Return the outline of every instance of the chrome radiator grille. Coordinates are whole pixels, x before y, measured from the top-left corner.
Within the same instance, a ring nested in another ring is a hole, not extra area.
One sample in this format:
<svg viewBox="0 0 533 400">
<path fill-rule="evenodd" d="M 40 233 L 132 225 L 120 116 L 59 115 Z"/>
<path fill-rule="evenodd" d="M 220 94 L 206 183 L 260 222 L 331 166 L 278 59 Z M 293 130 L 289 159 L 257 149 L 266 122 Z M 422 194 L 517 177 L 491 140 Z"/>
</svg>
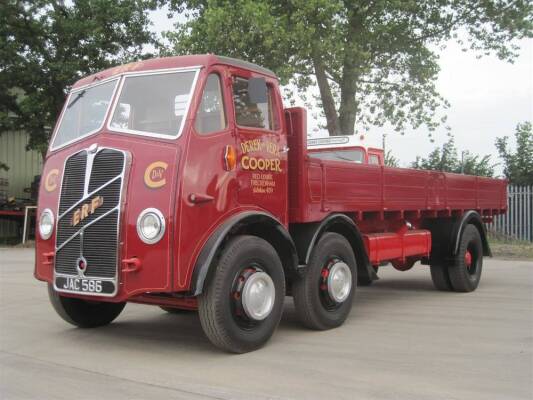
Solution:
<svg viewBox="0 0 533 400">
<path fill-rule="evenodd" d="M 126 157 L 122 151 L 105 148 L 92 153 L 84 150 L 72 155 L 66 160 L 60 198 L 56 236 L 55 272 L 57 276 L 64 275 L 90 279 L 99 278 L 114 282 L 106 282 L 106 288 L 112 288 L 113 293 L 116 287 L 119 220 L 122 184 L 124 176 Z M 80 259 L 84 261 L 84 269 L 79 268 Z"/>
</svg>

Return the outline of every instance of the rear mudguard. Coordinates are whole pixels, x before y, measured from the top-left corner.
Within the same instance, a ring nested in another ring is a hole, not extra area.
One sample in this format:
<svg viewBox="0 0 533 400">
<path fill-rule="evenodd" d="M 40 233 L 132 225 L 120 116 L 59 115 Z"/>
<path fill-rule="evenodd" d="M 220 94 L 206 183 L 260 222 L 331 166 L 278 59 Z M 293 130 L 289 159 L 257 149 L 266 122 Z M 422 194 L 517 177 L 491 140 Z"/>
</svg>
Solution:
<svg viewBox="0 0 533 400">
<path fill-rule="evenodd" d="M 299 257 L 300 264 L 307 265 L 314 247 L 322 235 L 327 232 L 334 232 L 343 235 L 350 243 L 355 254 L 357 263 L 359 276 L 374 280 L 379 279 L 374 269 L 370 264 L 361 233 L 351 218 L 344 214 L 332 214 L 320 222 L 295 224 L 290 225 L 291 236 L 294 238 Z"/>
<path fill-rule="evenodd" d="M 481 237 L 483 249 L 483 255 L 493 257 L 488 242 L 486 230 L 481 217 L 475 210 L 471 210 L 464 213 L 460 218 L 432 219 L 425 222 L 422 227 L 429 230 L 432 235 L 432 249 L 430 258 L 428 263 L 431 264 L 447 263 L 452 261 L 459 251 L 460 241 L 465 227 L 470 224 L 474 225 L 478 230 Z"/>
</svg>

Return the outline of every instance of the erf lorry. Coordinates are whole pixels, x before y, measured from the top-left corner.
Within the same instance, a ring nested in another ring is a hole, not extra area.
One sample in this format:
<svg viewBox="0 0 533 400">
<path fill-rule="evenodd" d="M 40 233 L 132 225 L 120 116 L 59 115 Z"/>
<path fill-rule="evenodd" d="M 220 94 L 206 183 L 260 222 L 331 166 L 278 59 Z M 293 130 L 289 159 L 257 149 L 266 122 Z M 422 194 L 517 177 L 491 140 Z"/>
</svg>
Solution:
<svg viewBox="0 0 533 400">
<path fill-rule="evenodd" d="M 47 282 L 50 301 L 63 320 L 86 329 L 111 323 L 129 302 L 157 305 L 171 313 L 197 309 L 204 332 L 213 344 L 229 352 L 243 353 L 260 347 L 270 338 L 280 321 L 285 297 L 292 296 L 299 319 L 308 328 L 323 330 L 340 326 L 350 313 L 357 285 L 370 285 L 377 277 L 378 267 L 388 263 L 401 272 L 409 269 L 418 261 L 429 266 L 436 289 L 468 293 L 479 286 L 483 257 L 490 254 L 483 223 L 506 211 L 506 181 L 438 172 L 385 167 L 380 163 L 363 163 L 317 157 L 307 151 L 306 110 L 301 108 L 283 108 L 278 80 L 272 71 L 243 61 L 210 55 L 154 59 L 112 68 L 82 79 L 74 84 L 52 135 L 39 194 L 35 278 Z"/>
</svg>

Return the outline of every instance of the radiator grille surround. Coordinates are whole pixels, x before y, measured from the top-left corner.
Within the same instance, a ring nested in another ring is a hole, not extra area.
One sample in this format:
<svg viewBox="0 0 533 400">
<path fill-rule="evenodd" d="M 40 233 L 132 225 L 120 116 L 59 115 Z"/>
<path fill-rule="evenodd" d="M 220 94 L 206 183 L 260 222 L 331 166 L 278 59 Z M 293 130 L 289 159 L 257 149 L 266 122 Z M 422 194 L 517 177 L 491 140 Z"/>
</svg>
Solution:
<svg viewBox="0 0 533 400">
<path fill-rule="evenodd" d="M 84 279 L 97 279 L 105 282 L 105 289 L 113 291 L 102 293 L 82 293 L 87 295 L 114 296 L 117 290 L 118 270 L 118 248 L 122 194 L 127 159 L 125 151 L 107 148 L 102 148 L 95 151 L 82 150 L 70 156 L 65 162 L 56 227 L 56 251 L 54 271 L 54 282 L 62 282 L 69 277 Z M 83 271 L 78 268 L 80 258 L 86 263 Z M 66 292 L 70 291 L 56 286 L 56 290 Z"/>
</svg>

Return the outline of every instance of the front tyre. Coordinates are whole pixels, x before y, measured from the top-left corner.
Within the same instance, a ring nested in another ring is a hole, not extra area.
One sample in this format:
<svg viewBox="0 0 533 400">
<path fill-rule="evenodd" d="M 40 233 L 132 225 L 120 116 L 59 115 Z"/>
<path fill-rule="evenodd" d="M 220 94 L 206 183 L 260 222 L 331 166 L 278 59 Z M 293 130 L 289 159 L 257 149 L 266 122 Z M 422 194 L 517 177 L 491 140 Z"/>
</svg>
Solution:
<svg viewBox="0 0 533 400">
<path fill-rule="evenodd" d="M 189 314 L 194 312 L 194 310 L 184 309 L 176 308 L 174 307 L 160 306 L 160 308 L 170 314 Z"/>
<path fill-rule="evenodd" d="M 80 299 L 61 296 L 53 287 L 50 283 L 48 289 L 49 298 L 52 305 L 55 310 L 62 319 L 71 324 L 81 328 L 92 328 L 106 325 L 110 323 L 121 313 L 124 308 L 126 303 L 114 303 L 93 301 L 89 301 Z"/>
<path fill-rule="evenodd" d="M 266 241 L 255 236 L 241 235 L 230 240 L 223 251 L 214 274 L 198 299 L 199 317 L 205 334 L 214 345 L 226 351 L 236 353 L 245 353 L 261 347 L 267 342 L 278 325 L 281 318 L 285 292 L 285 278 L 281 262 L 274 248 Z"/>
<path fill-rule="evenodd" d="M 351 310 L 353 298 L 355 292 L 357 279 L 357 269 L 355 256 L 349 243 L 344 237 L 336 233 L 325 233 L 318 242 L 312 252 L 306 273 L 293 284 L 293 295 L 296 312 L 301 322 L 308 328 L 319 330 L 324 330 L 338 327 L 345 321 Z"/>
</svg>

